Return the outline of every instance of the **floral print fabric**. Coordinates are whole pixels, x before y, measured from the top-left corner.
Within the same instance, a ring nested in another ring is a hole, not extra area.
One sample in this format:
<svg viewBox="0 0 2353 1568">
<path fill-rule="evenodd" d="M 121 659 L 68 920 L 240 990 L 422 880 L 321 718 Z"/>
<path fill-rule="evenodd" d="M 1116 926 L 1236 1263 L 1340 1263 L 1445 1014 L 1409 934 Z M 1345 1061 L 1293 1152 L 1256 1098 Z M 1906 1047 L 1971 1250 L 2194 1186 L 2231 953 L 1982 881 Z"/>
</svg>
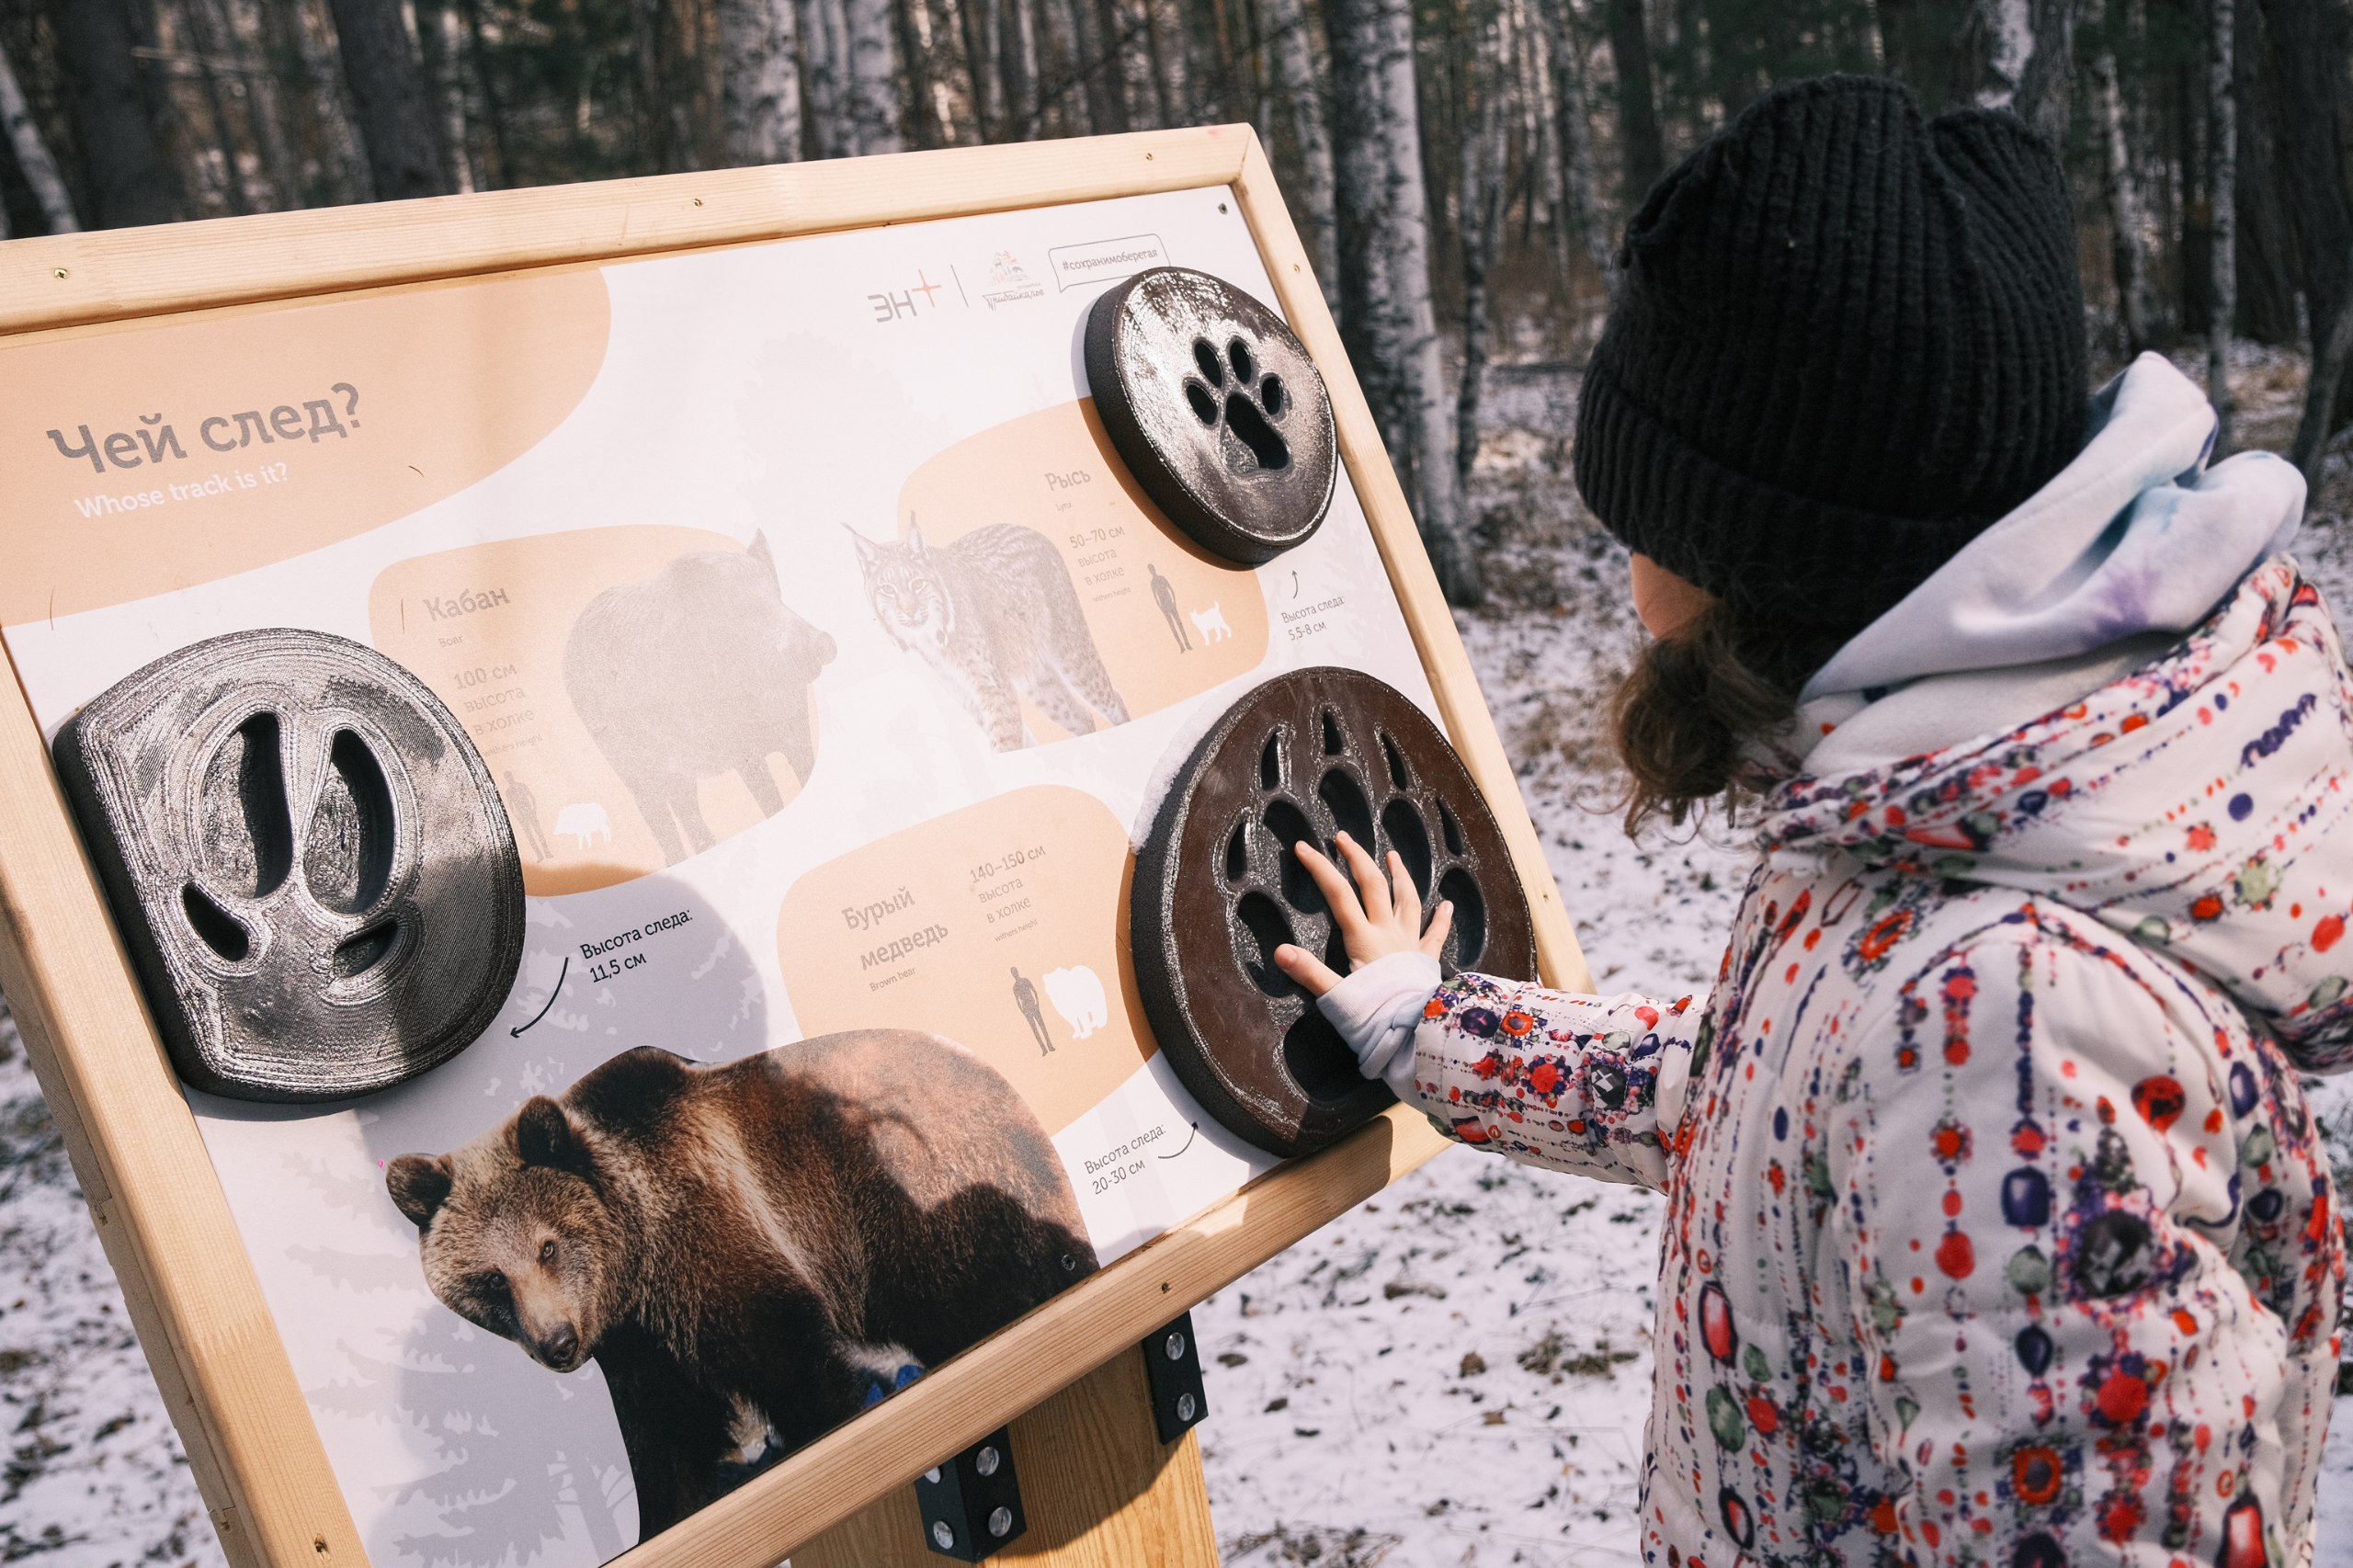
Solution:
<svg viewBox="0 0 2353 1568">
<path fill-rule="evenodd" d="M 2290 562 L 2274 560 L 2171 653 L 2073 706 L 2007 733 L 1851 777 L 1788 778 L 1768 806 L 1764 850 L 1706 1004 L 1577 997 L 1471 974 L 1442 984 L 1417 1031 L 1414 1089 L 1424 1108 L 1455 1138 L 1535 1163 L 1667 1191 L 1642 1541 L 1649 1562 L 1683 1564 L 2310 1564 L 2315 1481 L 2336 1372 L 2345 1263 L 2338 1214 L 2294 1073 L 2353 1062 L 2344 923 L 2353 913 L 2353 702 L 2334 626 Z"/>
</svg>

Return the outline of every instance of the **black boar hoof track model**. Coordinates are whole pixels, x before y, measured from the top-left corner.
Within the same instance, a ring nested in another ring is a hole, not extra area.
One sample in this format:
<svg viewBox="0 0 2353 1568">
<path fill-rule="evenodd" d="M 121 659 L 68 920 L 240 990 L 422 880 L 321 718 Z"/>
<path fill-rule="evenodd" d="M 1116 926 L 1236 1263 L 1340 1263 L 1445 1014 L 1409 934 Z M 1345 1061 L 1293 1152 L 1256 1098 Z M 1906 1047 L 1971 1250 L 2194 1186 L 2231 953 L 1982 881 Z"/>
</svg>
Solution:
<svg viewBox="0 0 2353 1568">
<path fill-rule="evenodd" d="M 198 1089 L 250 1100 L 312 1101 L 381 1089 L 431 1068 L 475 1039 L 502 1006 L 521 958 L 525 902 L 516 841 L 481 757 L 455 719 L 426 687 L 389 658 L 345 639 L 301 630 L 266 630 L 214 638 L 158 659 L 100 695 L 58 732 L 51 752 L 176 1067 Z"/>
<path fill-rule="evenodd" d="M 1206 550 L 1242 565 L 1260 565 L 1309 538 L 1322 522 L 1334 497 L 1337 447 L 1331 404 L 1323 381 L 1300 341 L 1272 310 L 1218 278 L 1191 269 L 1159 267 L 1109 290 L 1092 308 L 1085 334 L 1085 361 L 1093 397 L 1111 441 L 1138 484 L 1169 518 Z"/>
<path fill-rule="evenodd" d="M 1533 979 L 1535 957 L 1531 914 L 1495 821 L 1461 763 L 1438 730 L 1398 690 L 1356 671 L 1317 666 L 1263 684 L 1225 713 L 1177 773 L 1135 869 L 1131 913 L 1133 958 L 1141 995 L 1158 1041 L 1185 1085 L 1232 1132 L 1286 1157 L 1320 1150 L 1392 1103 L 1386 1085 L 1362 1078 L 1349 1051 L 1307 994 L 1274 965 L 1274 948 L 1293 941 L 1344 971 L 1347 962 L 1328 905 L 1290 847 L 1302 839 L 1329 854 L 1341 830 L 1380 859 L 1396 850 L 1431 909 L 1442 898 L 1456 905 L 1443 967 Z"/>
</svg>

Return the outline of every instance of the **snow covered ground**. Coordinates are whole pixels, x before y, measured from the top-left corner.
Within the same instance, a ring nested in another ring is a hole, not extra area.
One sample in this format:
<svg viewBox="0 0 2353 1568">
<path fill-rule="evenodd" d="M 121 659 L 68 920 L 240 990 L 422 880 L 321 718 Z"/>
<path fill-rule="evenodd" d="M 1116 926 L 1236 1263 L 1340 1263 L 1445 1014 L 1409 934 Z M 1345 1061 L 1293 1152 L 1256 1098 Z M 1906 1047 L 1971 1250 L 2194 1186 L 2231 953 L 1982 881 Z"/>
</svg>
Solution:
<svg viewBox="0 0 2353 1568">
<path fill-rule="evenodd" d="M 126 1316 L 123 1303 L 11 1020 L 0 1015 L 0 1562 L 36 1559 L 62 1565 L 219 1563 L 222 1559 L 201 1500 Z"/>
<path fill-rule="evenodd" d="M 1659 1200 L 1643 1192 L 1519 1167 L 1458 1149 L 1339 1220 L 1199 1308 L 1195 1318 L 1211 1369 L 1203 1451 L 1229 1568 L 1432 1568 L 1453 1564 L 1603 1564 L 1634 1561 L 1632 1516 L 1645 1411 Z M 1711 977 L 1746 863 L 1741 846 L 1722 837 L 1625 839 L 1608 806 L 1611 772 L 1601 708 L 1639 635 L 1623 593 L 1624 556 L 1574 507 L 1564 463 L 1573 377 L 1532 366 L 1497 374 L 1473 494 L 1489 543 L 1494 603 L 1461 623 L 1599 985 L 1606 989 L 1697 990 Z M 0 1022 L 0 1557 L 69 1565 L 219 1563 L 219 1551 L 11 1025 Z M 2324 1493 L 2324 1568 L 2353 1568 L 2353 1400 L 2344 1401 Z M 2296 390 L 2275 358 L 2253 353 L 2234 377 L 2261 439 L 2281 438 L 2280 406 Z M 2353 606 L 2353 541 L 2323 526 L 2302 551 L 2337 606 Z M 2353 1083 L 2339 1079 L 2319 1098 L 2353 1171 Z M 2323 506 L 2343 516 L 2353 476 L 2335 476 Z"/>
</svg>

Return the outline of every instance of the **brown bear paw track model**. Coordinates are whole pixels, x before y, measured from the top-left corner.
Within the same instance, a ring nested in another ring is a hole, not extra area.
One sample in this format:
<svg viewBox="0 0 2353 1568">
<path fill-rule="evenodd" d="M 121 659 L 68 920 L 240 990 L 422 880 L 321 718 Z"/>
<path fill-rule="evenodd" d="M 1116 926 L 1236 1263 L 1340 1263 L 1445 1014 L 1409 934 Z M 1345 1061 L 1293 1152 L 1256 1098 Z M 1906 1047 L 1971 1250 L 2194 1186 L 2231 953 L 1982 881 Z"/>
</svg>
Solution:
<svg viewBox="0 0 2353 1568">
<path fill-rule="evenodd" d="M 1371 676 L 1331 666 L 1292 672 L 1261 686 L 1226 712 L 1176 774 L 1138 863 L 1131 895 L 1131 945 L 1140 994 L 1158 1041 L 1186 1087 L 1224 1127 L 1256 1145 L 1286 1157 L 1322 1149 L 1392 1102 L 1386 1084 L 1362 1077 L 1352 1054 L 1306 993 L 1274 965 L 1275 947 L 1293 941 L 1343 971 L 1347 962 L 1330 908 L 1290 846 L 1303 839 L 1331 854 L 1340 830 L 1380 859 L 1398 852 L 1428 907 L 1450 899 L 1456 915 L 1441 960 L 1449 974 L 1466 968 L 1509 978 L 1535 977 L 1532 915 L 1497 824 L 1462 764 L 1436 726 L 1404 695 Z"/>
<path fill-rule="evenodd" d="M 1274 311 L 1217 278 L 1190 269 L 1159 267 L 1107 291 L 1090 311 L 1083 343 L 1089 387 L 1107 433 L 1131 475 L 1165 515 L 1207 551 L 1245 565 L 1261 565 L 1313 535 L 1330 507 L 1337 476 L 1336 427 L 1327 390 L 1303 346 Z"/>
</svg>

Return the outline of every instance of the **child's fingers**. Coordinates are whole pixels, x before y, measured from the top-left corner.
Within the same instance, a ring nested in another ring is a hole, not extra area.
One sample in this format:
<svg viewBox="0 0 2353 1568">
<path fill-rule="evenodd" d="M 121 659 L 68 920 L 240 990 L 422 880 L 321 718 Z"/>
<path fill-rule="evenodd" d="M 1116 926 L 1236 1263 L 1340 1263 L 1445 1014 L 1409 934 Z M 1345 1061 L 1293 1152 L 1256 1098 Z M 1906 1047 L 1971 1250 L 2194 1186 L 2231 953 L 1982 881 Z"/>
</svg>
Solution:
<svg viewBox="0 0 2353 1568">
<path fill-rule="evenodd" d="M 1387 925 L 1393 915 L 1388 879 L 1370 854 L 1343 831 L 1336 835 L 1336 846 L 1347 864 L 1362 894 L 1362 905 L 1369 919 L 1376 925 Z"/>
<path fill-rule="evenodd" d="M 1321 891 L 1345 937 L 1361 926 L 1366 917 L 1356 891 L 1336 867 L 1309 842 L 1302 840 L 1291 846 L 1293 853 Z"/>
<path fill-rule="evenodd" d="M 1429 957 L 1437 958 L 1440 956 L 1451 927 L 1454 907 L 1451 901 L 1440 901 L 1418 945 L 1419 950 Z"/>
<path fill-rule="evenodd" d="M 1276 966 L 1312 994 L 1319 997 L 1339 983 L 1341 977 L 1320 960 L 1303 949 L 1292 944 L 1281 944 L 1275 949 L 1273 956 Z"/>
<path fill-rule="evenodd" d="M 1387 868 L 1396 924 L 1407 933 L 1417 934 L 1422 930 L 1422 907 L 1419 891 L 1398 852 L 1392 850 L 1387 857 Z"/>
</svg>

